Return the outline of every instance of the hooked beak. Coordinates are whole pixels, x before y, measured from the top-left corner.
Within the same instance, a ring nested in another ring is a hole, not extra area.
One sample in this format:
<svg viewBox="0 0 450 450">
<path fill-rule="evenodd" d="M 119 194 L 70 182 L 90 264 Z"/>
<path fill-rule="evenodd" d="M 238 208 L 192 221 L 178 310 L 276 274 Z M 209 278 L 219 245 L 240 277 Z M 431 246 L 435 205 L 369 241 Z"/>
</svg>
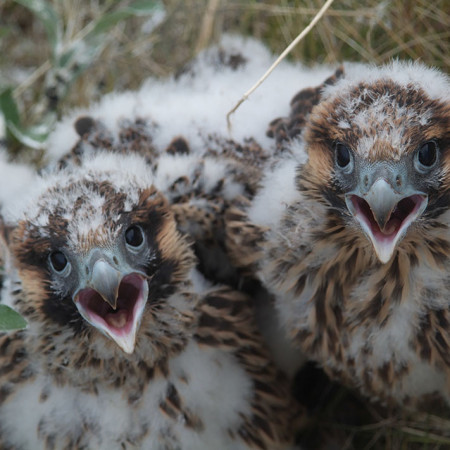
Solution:
<svg viewBox="0 0 450 450">
<path fill-rule="evenodd" d="M 137 273 L 124 274 L 115 268 L 102 257 L 87 262 L 88 270 L 91 275 L 86 283 L 86 287 L 79 289 L 74 297 L 74 301 L 81 315 L 92 325 L 115 342 L 123 351 L 130 354 L 134 351 L 137 331 L 139 327 L 148 295 L 148 285 L 145 275 Z"/>
<path fill-rule="evenodd" d="M 105 301 L 116 311 L 117 305 L 117 301 L 119 286 L 122 276 L 123 275 L 102 259 L 95 261 L 92 271 L 92 276 L 86 285 L 96 291 L 102 298 Z"/>
<path fill-rule="evenodd" d="M 358 195 L 358 192 L 352 192 L 346 196 L 347 208 L 359 223 L 372 244 L 379 261 L 386 264 L 391 258 L 399 241 L 404 237 L 409 227 L 423 212 L 427 206 L 428 198 L 425 194 L 415 191 L 408 194 L 396 192 L 389 181 L 384 178 L 378 178 L 364 195 Z"/>
</svg>

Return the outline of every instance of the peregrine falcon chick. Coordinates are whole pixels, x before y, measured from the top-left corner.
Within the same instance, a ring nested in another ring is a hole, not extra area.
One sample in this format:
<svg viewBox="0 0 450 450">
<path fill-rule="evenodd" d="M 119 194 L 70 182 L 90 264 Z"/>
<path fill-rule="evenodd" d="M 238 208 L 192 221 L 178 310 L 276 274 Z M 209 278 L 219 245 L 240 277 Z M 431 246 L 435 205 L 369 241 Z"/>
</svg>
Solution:
<svg viewBox="0 0 450 450">
<path fill-rule="evenodd" d="M 151 171 L 142 156 L 100 151 L 65 169 L 55 169 L 36 180 L 24 195 L 3 200 L 2 243 L 6 255 L 6 277 L 1 299 L 25 316 L 29 324 L 27 330 L 0 335 L 0 447 L 6 449 L 68 448 L 227 449 L 281 449 L 290 446 L 294 437 L 293 420 L 299 413 L 289 394 L 289 385 L 270 360 L 254 324 L 251 303 L 244 295 L 225 287 L 211 288 L 195 269 L 195 257 L 184 234 L 178 232 L 173 206 L 163 191 L 167 186 Z"/>
<path fill-rule="evenodd" d="M 372 398 L 413 406 L 435 397 L 450 404 L 450 84 L 447 76 L 421 64 L 396 61 L 382 67 L 350 65 L 321 90 L 295 96 L 290 116 L 273 122 L 270 131 L 282 153 L 266 172 L 263 187 L 246 210 L 228 214 L 229 247 L 236 263 L 251 267 L 268 290 L 274 295 L 282 326 L 291 341 L 309 357 L 319 362 L 332 376 L 358 388 Z M 312 99 L 309 113 L 296 115 L 302 108 L 302 99 Z"/>
</svg>

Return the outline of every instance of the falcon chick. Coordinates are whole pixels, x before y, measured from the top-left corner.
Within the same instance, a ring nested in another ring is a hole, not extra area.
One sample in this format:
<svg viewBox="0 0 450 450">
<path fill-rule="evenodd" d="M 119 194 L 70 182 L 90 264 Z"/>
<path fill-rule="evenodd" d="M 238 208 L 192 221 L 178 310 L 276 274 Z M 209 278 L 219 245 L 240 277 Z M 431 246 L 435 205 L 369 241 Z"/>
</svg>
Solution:
<svg viewBox="0 0 450 450">
<path fill-rule="evenodd" d="M 168 79 L 150 79 L 136 92 L 111 93 L 89 108 L 76 111 L 62 120 L 50 137 L 47 155 L 51 165 L 61 168 L 79 165 L 83 159 L 100 151 L 122 154 L 140 154 L 170 202 L 180 232 L 187 236 L 197 257 L 197 268 L 209 279 L 242 289 L 253 288 L 254 283 L 244 284 L 240 271 L 230 261 L 226 249 L 224 216 L 230 208 L 252 198 L 259 188 L 263 171 L 270 159 L 272 139 L 265 135 L 266 123 L 276 114 L 282 114 L 291 94 L 290 86 L 294 83 L 307 86 L 328 74 L 328 68 L 307 69 L 297 64 L 283 63 L 273 75 L 235 115 L 231 132 L 227 129 L 226 115 L 245 91 L 272 62 L 273 57 L 261 43 L 251 39 L 226 35 L 218 45 L 204 51 L 179 74 Z M 273 317 L 272 305 L 260 299 L 262 293 L 258 291 L 257 314 Z M 260 328 L 270 346 L 276 340 L 264 321 Z M 290 355 L 284 353 L 283 358 L 290 360 Z M 271 356 L 278 360 L 278 352 Z"/>
<path fill-rule="evenodd" d="M 69 168 L 55 170 L 36 180 L 23 198 L 4 199 L 2 237 L 6 258 L 6 277 L 1 299 L 25 316 L 29 324 L 27 330 L 0 336 L 0 448 L 96 448 L 209 449 L 286 448 L 293 440 L 293 418 L 299 413 L 289 395 L 289 384 L 271 363 L 254 324 L 251 303 L 244 295 L 225 287 L 211 288 L 195 269 L 195 258 L 186 236 L 178 231 L 172 206 L 155 176 L 141 156 L 98 151 Z"/>
<path fill-rule="evenodd" d="M 327 82 L 323 89 L 305 91 L 295 96 L 289 117 L 272 122 L 269 134 L 275 138 L 280 155 L 266 175 L 262 189 L 245 212 L 235 211 L 228 215 L 229 245 L 236 263 L 250 267 L 275 297 L 282 326 L 293 343 L 311 358 L 321 363 L 330 375 L 356 387 L 373 398 L 417 407 L 420 402 L 434 398 L 450 403 L 450 86 L 448 76 L 420 64 L 397 61 L 379 68 L 357 65 L 347 67 Z"/>
<path fill-rule="evenodd" d="M 266 123 L 276 114 L 283 114 L 284 104 L 290 97 L 289 83 L 303 83 L 307 87 L 319 76 L 326 76 L 327 68 L 311 71 L 292 64 L 282 64 L 279 72 L 275 73 L 235 115 L 231 134 L 227 127 L 226 115 L 246 90 L 272 62 L 272 56 L 260 42 L 235 36 L 225 36 L 218 45 L 204 51 L 176 76 L 163 79 L 150 79 L 136 92 L 114 92 L 106 96 L 98 103 L 69 115 L 59 123 L 49 140 L 48 156 L 51 162 L 61 167 L 79 164 L 79 159 L 102 150 L 123 154 L 136 153 L 144 156 L 146 165 L 153 171 L 173 207 L 179 230 L 190 236 L 202 272 L 210 279 L 238 286 L 239 275 L 226 259 L 223 218 L 226 210 L 240 201 L 240 197 L 251 199 L 258 188 L 262 172 L 271 154 L 265 150 L 271 146 L 272 140 L 265 136 Z"/>
</svg>

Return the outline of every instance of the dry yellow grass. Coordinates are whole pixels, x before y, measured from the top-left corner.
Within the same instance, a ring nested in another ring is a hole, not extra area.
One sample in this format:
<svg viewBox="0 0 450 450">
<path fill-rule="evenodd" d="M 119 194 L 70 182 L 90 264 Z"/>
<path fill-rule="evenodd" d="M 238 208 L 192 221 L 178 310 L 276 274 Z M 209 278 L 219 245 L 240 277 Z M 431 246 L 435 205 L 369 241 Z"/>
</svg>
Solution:
<svg viewBox="0 0 450 450">
<path fill-rule="evenodd" d="M 142 27 L 148 18 L 134 18 L 121 22 L 107 34 L 103 50 L 90 67 L 84 71 L 59 107 L 59 112 L 88 102 L 113 89 L 135 88 L 148 76 L 163 76 L 177 71 L 201 49 L 218 40 L 224 32 L 233 32 L 258 37 L 278 55 L 310 21 L 325 2 L 317 0 L 290 1 L 286 0 L 245 1 L 227 0 L 165 0 L 164 5 L 166 16 L 150 35 Z M 347 60 L 381 63 L 395 57 L 417 59 L 448 72 L 450 68 L 450 0 L 408 0 L 376 1 L 336 0 L 326 15 L 289 56 L 306 64 L 331 63 Z M 31 70 L 32 80 L 27 77 L 18 84 L 18 100 L 29 106 L 42 98 L 45 75 L 51 65 L 49 44 L 42 24 L 27 9 L 11 0 L 5 0 L 0 5 L 0 26 L 7 33 L 1 38 L 0 67 L 4 82 L 12 68 Z M 64 25 L 63 46 L 83 36 L 92 21 L 130 1 L 70 0 L 50 1 L 58 12 Z"/>
</svg>

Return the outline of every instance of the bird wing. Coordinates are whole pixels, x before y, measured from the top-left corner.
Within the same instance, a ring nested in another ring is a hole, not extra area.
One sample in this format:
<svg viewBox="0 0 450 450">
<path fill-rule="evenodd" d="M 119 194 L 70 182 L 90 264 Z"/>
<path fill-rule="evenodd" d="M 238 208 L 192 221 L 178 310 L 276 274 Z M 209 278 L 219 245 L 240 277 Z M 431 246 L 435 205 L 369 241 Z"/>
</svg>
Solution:
<svg viewBox="0 0 450 450">
<path fill-rule="evenodd" d="M 264 255 L 266 243 L 265 235 L 268 231 L 269 227 L 256 223 L 249 218 L 247 213 L 252 204 L 254 195 L 250 198 L 239 198 L 225 213 L 226 244 L 227 250 L 234 265 L 243 269 L 245 274 L 254 276 L 257 270 L 257 265 Z M 270 122 L 266 135 L 274 139 L 276 143 L 276 149 L 269 159 L 264 161 L 261 171 L 264 172 L 264 168 L 269 166 L 274 167 L 279 165 L 280 157 L 284 151 L 289 149 L 293 139 L 300 136 L 314 106 L 319 104 L 324 87 L 334 84 L 345 74 L 342 65 L 319 86 L 304 88 L 293 97 L 290 103 L 290 111 L 288 116 L 276 118 Z M 278 187 L 271 189 L 267 184 L 273 181 L 269 178 L 265 179 L 260 174 L 261 183 L 259 183 L 257 192 L 261 193 L 263 188 L 271 195 Z M 266 204 L 264 215 L 276 215 L 270 206 Z M 294 165 L 300 161 L 291 161 Z M 287 203 L 286 199 L 282 199 L 283 203 Z M 261 197 L 267 197 L 263 192 Z M 300 152 L 303 156 L 304 149 Z"/>
<path fill-rule="evenodd" d="M 242 423 L 235 433 L 251 447 L 262 448 L 280 448 L 281 443 L 288 445 L 292 439 L 294 432 L 303 418 L 302 412 L 290 393 L 290 384 L 287 379 L 275 366 L 271 361 L 268 351 L 262 343 L 262 338 L 256 328 L 252 300 L 244 294 L 223 286 L 208 293 L 203 299 L 199 306 L 199 324 L 195 337 L 199 344 L 232 353 L 252 380 L 254 392 L 249 413 L 244 415 Z"/>
<path fill-rule="evenodd" d="M 336 69 L 335 73 L 326 79 L 323 83 L 318 86 L 305 88 L 298 92 L 292 99 L 290 103 L 290 114 L 286 117 L 280 117 L 271 121 L 266 132 L 268 137 L 275 139 L 278 152 L 286 149 L 286 144 L 294 138 L 300 135 L 311 112 L 314 106 L 320 102 L 321 97 L 324 87 L 334 84 L 344 75 L 344 70 L 342 66 Z"/>
<path fill-rule="evenodd" d="M 265 235 L 269 228 L 267 227 L 255 224 L 250 220 L 245 210 L 250 204 L 249 200 L 241 199 L 240 205 L 235 205 L 226 212 L 225 217 L 225 225 L 226 237 L 225 235 L 226 248 L 231 260 L 235 266 L 241 268 L 246 275 L 250 276 L 254 276 L 258 268 L 258 264 L 265 255 L 266 238 Z"/>
</svg>

